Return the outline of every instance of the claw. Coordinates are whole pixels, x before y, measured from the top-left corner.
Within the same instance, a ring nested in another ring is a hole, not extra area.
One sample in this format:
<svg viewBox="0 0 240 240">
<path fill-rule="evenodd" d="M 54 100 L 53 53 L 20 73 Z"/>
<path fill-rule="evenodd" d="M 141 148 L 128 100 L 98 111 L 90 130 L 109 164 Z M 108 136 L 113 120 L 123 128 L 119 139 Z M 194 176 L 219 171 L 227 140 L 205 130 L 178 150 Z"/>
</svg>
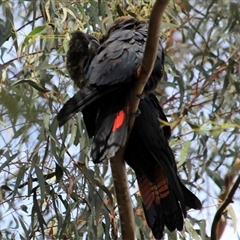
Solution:
<svg viewBox="0 0 240 240">
<path fill-rule="evenodd" d="M 145 93 L 143 93 L 139 95 L 135 95 L 134 97 L 138 99 L 143 100 L 145 97 Z"/>
<path fill-rule="evenodd" d="M 131 113 L 130 116 L 133 117 L 138 117 L 141 113 L 142 112 L 138 109 L 135 113 Z"/>
</svg>

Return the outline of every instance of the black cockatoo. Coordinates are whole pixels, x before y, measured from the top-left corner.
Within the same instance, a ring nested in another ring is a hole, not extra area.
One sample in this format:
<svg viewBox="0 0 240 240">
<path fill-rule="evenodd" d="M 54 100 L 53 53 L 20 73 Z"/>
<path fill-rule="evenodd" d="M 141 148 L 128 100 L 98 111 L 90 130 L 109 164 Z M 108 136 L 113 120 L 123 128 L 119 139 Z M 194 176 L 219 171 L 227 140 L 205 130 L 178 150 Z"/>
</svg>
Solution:
<svg viewBox="0 0 240 240">
<path fill-rule="evenodd" d="M 78 31 L 73 34 L 67 56 L 67 67 L 71 77 L 80 90 L 75 96 L 66 103 L 58 115 L 59 126 L 61 126 L 77 112 L 82 111 L 89 137 L 94 137 L 94 142 L 92 150 L 92 157 L 95 162 L 101 161 L 106 156 L 112 156 L 125 141 L 128 117 L 128 101 L 132 84 L 135 80 L 136 72 L 141 63 L 146 40 L 147 30 L 146 23 L 130 18 L 120 18 L 114 23 L 105 36 L 98 41 L 92 36 Z M 183 218 L 186 214 L 186 206 L 197 209 L 201 209 L 201 203 L 194 194 L 184 187 L 177 175 L 177 171 L 173 153 L 167 142 L 171 135 L 170 126 L 161 126 L 159 119 L 167 120 L 155 96 L 151 94 L 141 101 L 139 107 L 141 114 L 137 117 L 126 149 L 125 158 L 128 164 L 135 170 L 143 201 L 143 206 L 148 224 L 157 240 L 162 237 L 164 225 L 170 230 L 183 229 Z M 161 41 L 159 40 L 158 54 L 150 80 L 145 89 L 146 94 L 155 88 L 157 83 L 162 78 L 164 58 L 162 50 Z"/>
<path fill-rule="evenodd" d="M 70 49 L 67 55 L 67 66 L 71 76 L 78 84 L 81 88 L 63 107 L 58 114 L 57 118 L 60 126 L 64 124 L 73 116 L 78 112 L 82 111 L 89 137 L 93 137 L 93 142 L 91 151 L 91 155 L 94 162 L 101 162 L 104 158 L 114 156 L 120 147 L 123 146 L 126 140 L 128 123 L 129 111 L 128 103 L 130 98 L 132 86 L 136 79 L 137 71 L 141 64 L 145 47 L 148 27 L 147 23 L 130 17 L 119 17 L 113 24 L 104 36 L 99 40 L 99 48 L 95 38 L 89 35 L 83 34 L 85 42 L 81 42 L 85 48 L 85 50 L 78 46 L 79 33 L 75 34 L 70 43 Z M 144 90 L 145 95 L 155 89 L 164 72 L 164 56 L 160 37 L 159 39 L 158 52 L 153 70 Z M 73 49 L 78 49 L 79 55 Z M 85 57 L 81 55 L 85 51 Z"/>
<path fill-rule="evenodd" d="M 146 219 L 149 226 L 152 230 L 153 234 L 156 239 L 161 239 L 163 235 L 164 225 L 171 231 L 183 229 L 183 217 L 186 217 L 186 207 L 197 209 L 201 209 L 201 203 L 199 199 L 183 185 L 177 174 L 177 169 L 173 152 L 168 143 L 168 141 L 171 135 L 171 130 L 169 126 L 161 124 L 161 120 L 167 122 L 166 117 L 161 108 L 156 97 L 152 94 L 150 94 L 141 100 L 139 106 L 141 113 L 136 119 L 125 150 L 125 160 L 135 171 L 142 199 Z"/>
</svg>

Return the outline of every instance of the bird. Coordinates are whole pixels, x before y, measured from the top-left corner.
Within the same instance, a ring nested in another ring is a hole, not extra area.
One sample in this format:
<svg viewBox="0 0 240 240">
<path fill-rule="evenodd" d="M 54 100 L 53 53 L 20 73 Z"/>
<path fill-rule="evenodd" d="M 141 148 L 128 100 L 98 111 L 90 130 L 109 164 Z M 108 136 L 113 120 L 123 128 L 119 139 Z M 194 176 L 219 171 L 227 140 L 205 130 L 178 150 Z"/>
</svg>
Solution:
<svg viewBox="0 0 240 240">
<path fill-rule="evenodd" d="M 171 232 L 176 229 L 180 231 L 183 229 L 184 219 L 186 216 L 186 207 L 196 209 L 201 209 L 202 205 L 199 199 L 189 190 L 183 184 L 178 176 L 174 153 L 169 145 L 168 141 L 171 136 L 171 129 L 169 125 L 163 123 L 167 123 L 167 119 L 155 95 L 151 93 L 140 101 L 139 108 L 141 114 L 136 119 L 125 150 L 124 158 L 127 163 L 135 172 L 141 195 L 143 208 L 148 225 L 151 229 L 153 234 L 156 239 L 160 239 L 163 237 L 164 227 L 165 225 Z"/>
<path fill-rule="evenodd" d="M 94 163 L 100 162 L 107 158 L 113 157 L 118 150 L 125 144 L 128 130 L 129 108 L 129 101 L 131 97 L 131 90 L 133 85 L 137 79 L 137 72 L 142 62 L 147 37 L 148 25 L 146 22 L 130 17 L 119 17 L 114 22 L 107 32 L 98 40 L 90 35 L 76 33 L 70 42 L 70 48 L 67 54 L 67 65 L 70 75 L 80 88 L 80 89 L 72 98 L 67 101 L 57 115 L 59 126 L 63 125 L 79 111 L 83 112 L 83 117 L 89 137 L 93 139 L 91 150 L 91 156 Z M 164 54 L 160 36 L 159 39 L 158 50 L 153 70 L 145 87 L 143 95 L 146 95 L 153 91 L 162 77 L 164 72 Z M 74 53 L 74 46 L 78 49 L 78 53 Z M 81 43 L 84 48 L 81 50 Z"/>
<path fill-rule="evenodd" d="M 128 101 L 132 84 L 136 79 L 136 72 L 141 63 L 146 40 L 147 28 L 147 23 L 131 18 L 118 18 L 103 37 L 99 40 L 88 34 L 78 31 L 72 34 L 67 55 L 67 68 L 72 79 L 80 90 L 64 106 L 57 116 L 60 127 L 79 111 L 82 111 L 85 124 L 89 137 L 95 138 L 95 145 L 92 149 L 92 158 L 95 163 L 101 161 L 104 157 L 108 157 L 115 153 L 119 147 L 124 144 L 128 118 Z M 186 215 L 186 207 L 197 209 L 201 209 L 201 201 L 185 187 L 178 176 L 174 155 L 168 143 L 171 136 L 171 128 L 167 125 L 162 125 L 159 120 L 167 121 L 166 117 L 155 96 L 149 92 L 154 90 L 158 82 L 162 77 L 164 69 L 164 56 L 160 38 L 159 40 L 158 54 L 150 80 L 145 90 L 145 98 L 141 99 L 139 107 L 140 113 L 136 118 L 125 152 L 125 160 L 135 172 L 142 197 L 143 207 L 147 222 L 157 240 L 162 238 L 165 225 L 170 231 L 183 229 L 183 220 Z"/>
</svg>

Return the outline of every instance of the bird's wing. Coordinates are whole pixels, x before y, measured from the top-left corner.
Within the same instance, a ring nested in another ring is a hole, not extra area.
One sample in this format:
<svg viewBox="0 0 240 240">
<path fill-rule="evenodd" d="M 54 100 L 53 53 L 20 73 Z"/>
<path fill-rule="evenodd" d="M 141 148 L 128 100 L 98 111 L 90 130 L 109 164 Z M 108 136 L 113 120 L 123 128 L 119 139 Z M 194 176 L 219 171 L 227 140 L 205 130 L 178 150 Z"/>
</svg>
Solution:
<svg viewBox="0 0 240 240">
<path fill-rule="evenodd" d="M 88 83 L 71 98 L 67 101 L 59 112 L 57 116 L 57 119 L 60 127 L 62 126 L 72 117 L 78 112 L 83 110 L 85 107 L 89 106 L 87 110 L 93 111 L 93 108 L 91 110 L 91 104 L 95 101 L 108 94 L 115 91 L 118 87 L 119 86 L 114 86 L 107 88 L 105 88 L 103 92 L 101 88 L 96 88 L 88 85 Z M 95 111 L 97 107 L 94 107 Z"/>
<path fill-rule="evenodd" d="M 147 34 L 147 24 L 143 22 L 136 24 L 133 20 L 133 22 L 124 23 L 124 22 L 112 31 L 99 48 L 97 54 L 93 59 L 89 67 L 89 70 L 87 74 L 87 78 L 90 84 L 94 86 L 110 85 L 115 84 L 124 84 L 129 82 L 133 80 L 142 61 L 144 51 L 146 42 Z M 162 63 L 163 59 L 163 55 L 161 41 L 159 38 L 159 49 L 155 66 L 154 79 L 157 83 L 161 77 L 160 73 L 163 69 Z"/>
<path fill-rule="evenodd" d="M 135 170 L 143 202 L 143 206 L 147 222 L 154 235 L 158 239 L 162 237 L 164 225 L 171 231 L 175 229 L 181 230 L 183 227 L 183 216 L 186 216 L 186 205 L 196 209 L 201 209 L 201 204 L 198 198 L 185 187 L 181 182 L 177 174 L 177 170 L 174 155 L 172 150 L 168 144 L 168 136 L 170 136 L 170 129 L 164 130 L 160 125 L 159 118 L 165 121 L 167 120 L 160 106 L 156 97 L 152 94 L 151 94 L 141 101 L 139 107 L 141 113 L 136 119 L 125 152 L 125 161 Z"/>
<path fill-rule="evenodd" d="M 172 151 L 168 144 L 168 141 L 164 134 L 164 132 L 160 125 L 159 119 L 163 113 L 161 108 L 157 100 L 154 95 L 151 94 L 141 101 L 139 107 L 141 114 L 136 118 L 125 152 L 125 159 L 129 165 L 133 168 L 136 173 L 139 186 L 142 197 L 144 210 L 147 222 L 154 235 L 158 239 L 162 237 L 164 225 L 171 231 L 175 229 L 182 230 L 183 226 L 183 216 L 186 216 L 186 211 L 184 198 L 176 171 L 174 156 Z"/>
<path fill-rule="evenodd" d="M 137 162 L 137 168 L 141 169 L 144 173 L 150 180 L 154 181 L 154 176 L 151 169 L 155 169 L 155 164 L 159 165 L 167 178 L 169 183 L 172 187 L 175 193 L 178 197 L 180 202 L 184 205 L 184 201 L 183 196 L 177 175 L 176 169 L 176 165 L 174 155 L 168 143 L 168 141 L 164 134 L 163 128 L 160 125 L 159 119 L 163 113 L 161 108 L 155 105 L 158 101 L 154 95 L 150 93 L 150 96 L 141 101 L 139 107 L 141 113 L 136 119 L 130 138 L 135 135 L 138 137 L 136 145 L 139 145 L 139 147 L 135 146 L 141 153 L 143 157 L 143 162 Z"/>
<path fill-rule="evenodd" d="M 95 133 L 91 151 L 91 157 L 95 163 L 100 162 L 107 157 L 113 157 L 120 147 L 124 145 L 127 137 L 128 122 L 129 114 L 129 98 L 130 92 L 127 92 L 125 88 L 119 88 L 118 91 L 108 95 L 103 102 L 103 106 L 100 106 L 98 114 L 96 121 L 96 131 Z"/>
</svg>

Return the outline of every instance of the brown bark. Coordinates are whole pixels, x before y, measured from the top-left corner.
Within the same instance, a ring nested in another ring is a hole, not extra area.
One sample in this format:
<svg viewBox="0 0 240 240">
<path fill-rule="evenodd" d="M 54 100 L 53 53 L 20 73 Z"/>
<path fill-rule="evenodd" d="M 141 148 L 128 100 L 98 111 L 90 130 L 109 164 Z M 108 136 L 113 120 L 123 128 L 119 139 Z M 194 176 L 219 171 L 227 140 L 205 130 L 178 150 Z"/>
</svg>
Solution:
<svg viewBox="0 0 240 240">
<path fill-rule="evenodd" d="M 211 240 L 216 240 L 220 239 L 225 229 L 226 225 L 226 221 L 221 218 L 223 213 L 225 212 L 228 205 L 233 202 L 233 197 L 236 191 L 240 184 L 240 174 L 238 177 L 236 181 L 232 186 L 233 181 L 235 177 L 235 173 L 231 175 L 226 175 L 224 181 L 226 189 L 224 193 L 223 193 L 219 196 L 219 200 L 223 203 L 222 204 L 216 213 L 212 224 L 211 233 Z M 234 162 L 234 166 L 236 170 L 240 170 L 240 160 L 238 159 Z"/>
<path fill-rule="evenodd" d="M 137 111 L 139 103 L 139 98 L 133 96 L 138 96 L 142 94 L 145 85 L 152 71 L 156 57 L 158 45 L 160 28 L 161 28 L 161 23 L 164 11 L 168 4 L 169 0 L 156 0 L 152 10 L 149 23 L 148 36 L 146 46 L 142 63 L 138 71 L 138 80 L 132 90 L 132 98 L 130 104 L 130 112 L 134 113 Z M 122 240 L 135 240 L 135 224 L 132 205 L 130 195 L 128 189 L 127 179 L 127 175 L 125 167 L 125 162 L 123 157 L 125 148 L 124 147 L 119 150 L 115 156 L 110 160 L 117 200 L 119 211 L 121 226 Z M 135 119 L 130 117 L 129 124 L 129 135 L 130 133 Z"/>
</svg>

